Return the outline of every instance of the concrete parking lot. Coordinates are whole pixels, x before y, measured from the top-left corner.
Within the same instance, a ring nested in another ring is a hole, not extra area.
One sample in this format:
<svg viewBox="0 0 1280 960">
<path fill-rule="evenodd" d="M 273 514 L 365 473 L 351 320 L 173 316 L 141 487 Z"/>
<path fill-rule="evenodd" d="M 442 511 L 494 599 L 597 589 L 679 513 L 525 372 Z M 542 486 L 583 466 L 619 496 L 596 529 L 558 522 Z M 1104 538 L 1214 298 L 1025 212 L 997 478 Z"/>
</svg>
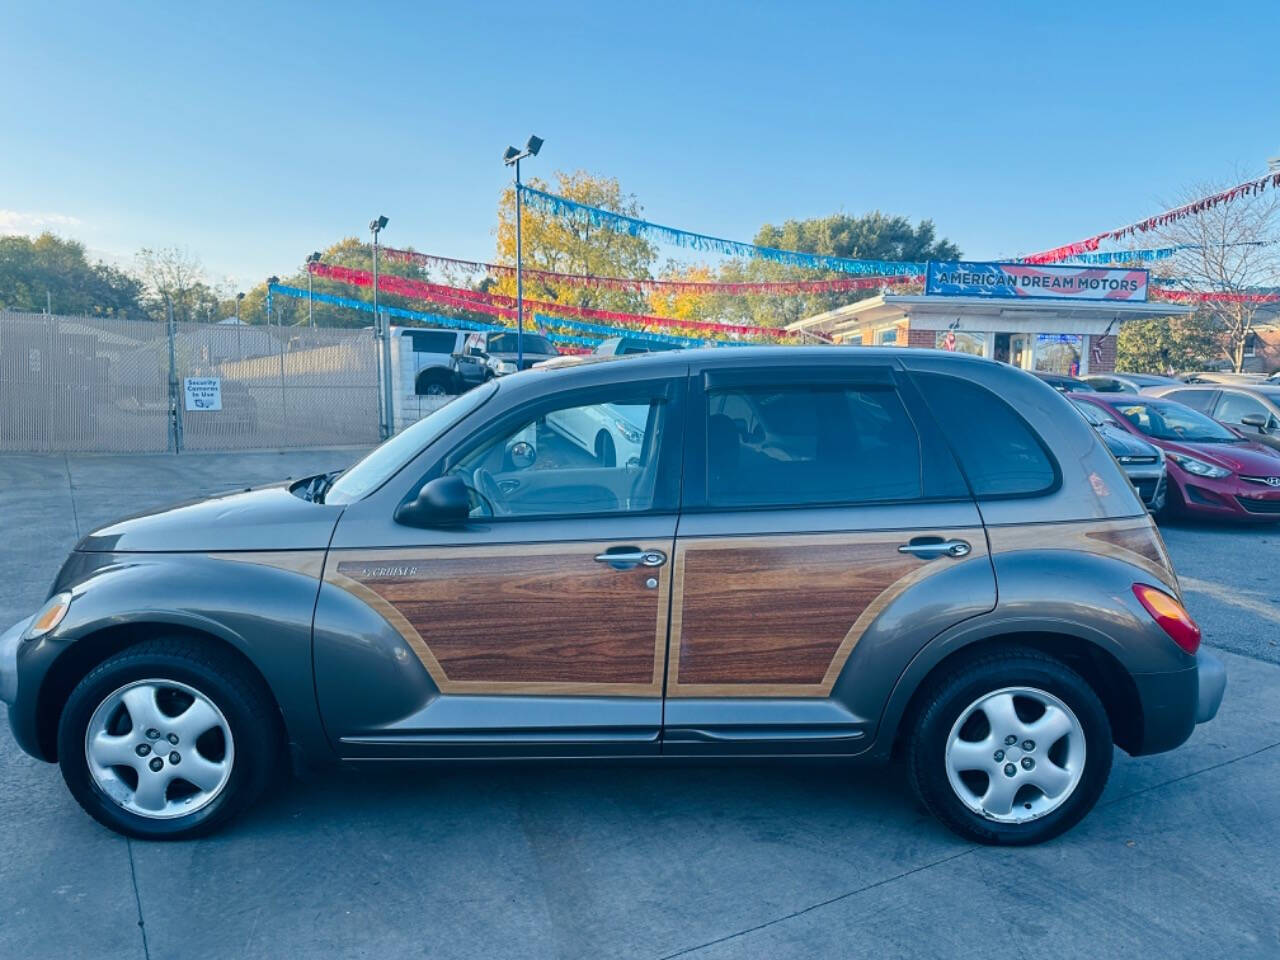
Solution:
<svg viewBox="0 0 1280 960">
<path fill-rule="evenodd" d="M 1039 848 L 986 849 L 959 841 L 915 805 L 899 772 L 823 766 L 526 766 L 364 771 L 291 784 L 229 829 L 207 840 L 178 844 L 133 843 L 108 832 L 84 815 L 64 789 L 56 769 L 20 754 L 0 721 L 0 957 L 699 957 L 960 957 L 1047 956 L 1276 957 L 1280 952 L 1280 531 L 1176 525 L 1164 531 L 1194 614 L 1227 663 L 1231 678 L 1221 716 L 1175 753 L 1135 760 L 1120 754 L 1100 807 L 1070 834 Z M 347 450 L 235 455 L 0 457 L 0 626 L 33 610 L 76 537 L 101 523 L 169 501 L 343 465 L 357 454 Z"/>
</svg>

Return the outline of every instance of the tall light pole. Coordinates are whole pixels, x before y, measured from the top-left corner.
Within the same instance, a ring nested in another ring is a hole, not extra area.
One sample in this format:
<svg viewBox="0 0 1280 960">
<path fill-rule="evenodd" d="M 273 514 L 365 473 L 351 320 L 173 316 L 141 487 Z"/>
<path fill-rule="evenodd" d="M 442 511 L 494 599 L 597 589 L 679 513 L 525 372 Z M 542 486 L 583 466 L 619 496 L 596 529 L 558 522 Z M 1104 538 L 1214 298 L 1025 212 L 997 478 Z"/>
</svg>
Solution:
<svg viewBox="0 0 1280 960">
<path fill-rule="evenodd" d="M 237 292 L 235 298 L 235 312 L 237 339 L 237 351 L 239 359 L 243 359 L 242 343 L 241 338 L 241 303 L 246 295 L 242 292 Z"/>
<path fill-rule="evenodd" d="M 517 281 L 517 371 L 523 369 L 523 288 L 522 265 L 522 208 L 520 162 L 523 158 L 535 156 L 539 153 L 544 141 L 536 136 L 530 136 L 523 151 L 511 146 L 504 151 L 503 161 L 506 166 L 514 166 L 515 178 L 516 263 Z"/>
<path fill-rule="evenodd" d="M 271 324 L 272 304 L 272 286 L 279 283 L 279 277 L 274 275 L 267 278 L 266 305 L 266 323 L 269 328 Z"/>
<path fill-rule="evenodd" d="M 319 262 L 321 258 L 321 254 L 317 251 L 312 253 L 307 257 L 308 287 L 308 326 L 314 328 L 313 303 L 312 265 Z"/>
<path fill-rule="evenodd" d="M 385 216 L 379 216 L 371 221 L 369 225 L 372 235 L 373 277 L 373 306 L 375 322 L 375 337 L 381 339 L 380 355 L 382 370 L 382 399 L 383 415 L 380 432 L 382 438 L 386 440 L 393 432 L 394 423 L 393 400 L 391 378 L 391 358 L 389 324 L 380 317 L 378 307 L 378 239 L 380 231 L 386 227 L 389 219 Z"/>
</svg>

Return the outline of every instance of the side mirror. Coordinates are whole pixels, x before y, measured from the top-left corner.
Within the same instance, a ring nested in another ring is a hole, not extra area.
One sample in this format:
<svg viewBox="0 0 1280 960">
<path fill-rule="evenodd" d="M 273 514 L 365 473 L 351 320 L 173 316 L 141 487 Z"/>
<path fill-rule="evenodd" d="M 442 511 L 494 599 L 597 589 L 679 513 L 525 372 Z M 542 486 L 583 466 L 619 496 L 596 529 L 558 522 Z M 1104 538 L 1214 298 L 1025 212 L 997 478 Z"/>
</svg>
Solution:
<svg viewBox="0 0 1280 960">
<path fill-rule="evenodd" d="M 1268 425 L 1269 419 L 1266 415 L 1253 413 L 1254 414 L 1246 414 L 1241 417 L 1241 425 L 1251 427 L 1256 429 L 1260 432 L 1265 432 Z"/>
<path fill-rule="evenodd" d="M 471 508 L 470 496 L 466 485 L 462 479 L 454 474 L 436 478 L 423 485 L 414 499 L 401 504 L 395 511 L 394 518 L 396 522 L 409 526 L 428 527 L 447 525 L 464 521 L 468 518 Z"/>
</svg>

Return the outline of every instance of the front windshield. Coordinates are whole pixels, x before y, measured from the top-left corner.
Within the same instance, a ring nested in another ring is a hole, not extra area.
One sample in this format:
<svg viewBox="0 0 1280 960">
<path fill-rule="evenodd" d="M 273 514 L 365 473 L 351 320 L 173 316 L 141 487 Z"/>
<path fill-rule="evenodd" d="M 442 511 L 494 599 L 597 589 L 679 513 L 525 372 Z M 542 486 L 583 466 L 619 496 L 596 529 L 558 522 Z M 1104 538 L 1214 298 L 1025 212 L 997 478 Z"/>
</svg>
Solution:
<svg viewBox="0 0 1280 960">
<path fill-rule="evenodd" d="M 380 445 L 338 477 L 325 495 L 325 502 L 331 504 L 348 504 L 363 497 L 380 486 L 435 439 L 483 404 L 498 390 L 497 384 L 492 382 L 477 387 L 433 412 Z"/>
<path fill-rule="evenodd" d="M 1237 435 L 1208 417 L 1190 408 L 1174 402 L 1137 401 L 1115 404 L 1115 409 L 1143 433 L 1153 438 L 1173 441 L 1219 443 L 1241 442 Z"/>
<path fill-rule="evenodd" d="M 1087 402 L 1072 400 L 1073 405 L 1080 411 L 1088 422 L 1094 426 L 1099 426 L 1105 424 L 1108 420 L 1107 416 L 1103 413 L 1101 409 Z"/>
</svg>

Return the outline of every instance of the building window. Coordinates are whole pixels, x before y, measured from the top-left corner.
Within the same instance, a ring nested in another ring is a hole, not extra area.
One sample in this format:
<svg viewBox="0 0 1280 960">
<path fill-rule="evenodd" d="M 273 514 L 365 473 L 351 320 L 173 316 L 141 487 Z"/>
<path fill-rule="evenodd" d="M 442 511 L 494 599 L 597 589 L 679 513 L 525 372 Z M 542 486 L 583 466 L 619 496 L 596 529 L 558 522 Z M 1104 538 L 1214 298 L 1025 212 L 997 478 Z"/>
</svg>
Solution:
<svg viewBox="0 0 1280 960">
<path fill-rule="evenodd" d="M 1250 332 L 1245 339 L 1243 353 L 1243 357 L 1248 358 L 1252 358 L 1256 356 L 1258 337 L 1255 332 Z"/>
<path fill-rule="evenodd" d="M 1038 334 L 1035 339 L 1034 369 L 1039 372 L 1073 376 L 1079 376 L 1083 345 L 1083 336 L 1068 334 Z"/>
<path fill-rule="evenodd" d="M 892 345 L 897 343 L 897 334 L 898 332 L 896 327 L 891 327 L 877 332 L 875 342 L 879 345 Z"/>
<path fill-rule="evenodd" d="M 985 334 L 980 332 L 973 332 L 953 330 L 938 331 L 934 345 L 939 349 L 969 354 L 977 356 L 985 356 Z"/>
</svg>

